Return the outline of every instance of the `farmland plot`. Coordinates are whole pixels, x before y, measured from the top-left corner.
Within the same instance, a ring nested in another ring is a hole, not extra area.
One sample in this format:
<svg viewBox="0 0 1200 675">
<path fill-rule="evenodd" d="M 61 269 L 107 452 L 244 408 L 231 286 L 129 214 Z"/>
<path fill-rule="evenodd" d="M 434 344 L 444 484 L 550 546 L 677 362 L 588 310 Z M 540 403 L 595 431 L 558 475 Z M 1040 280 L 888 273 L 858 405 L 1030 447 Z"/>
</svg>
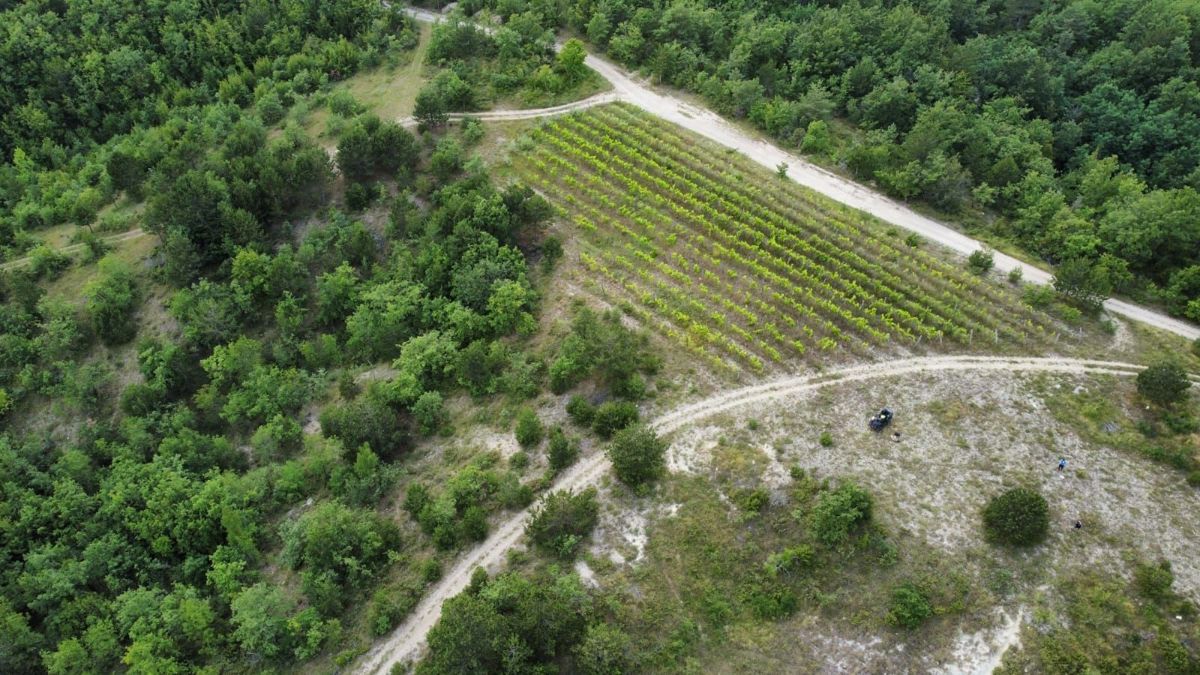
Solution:
<svg viewBox="0 0 1200 675">
<path fill-rule="evenodd" d="M 623 104 L 554 119 L 533 131 L 534 144 L 516 163 L 521 176 L 548 196 L 581 235 L 580 260 L 586 268 L 606 279 L 640 322 L 717 368 L 747 368 L 756 372 L 798 360 L 813 362 L 844 356 L 864 355 L 891 348 L 992 349 L 1025 345 L 1047 333 L 1043 321 L 1007 289 L 974 276 L 918 248 L 909 247 L 862 214 L 836 205 L 788 181 L 780 180 L 739 157 L 708 146 Z"/>
</svg>

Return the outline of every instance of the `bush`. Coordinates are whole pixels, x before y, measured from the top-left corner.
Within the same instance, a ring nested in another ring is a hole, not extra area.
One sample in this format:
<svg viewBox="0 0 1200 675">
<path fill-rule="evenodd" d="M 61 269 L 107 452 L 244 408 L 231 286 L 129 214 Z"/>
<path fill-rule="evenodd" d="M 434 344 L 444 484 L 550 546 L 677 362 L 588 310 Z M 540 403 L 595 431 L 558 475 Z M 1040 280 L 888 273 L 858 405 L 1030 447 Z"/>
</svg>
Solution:
<svg viewBox="0 0 1200 675">
<path fill-rule="evenodd" d="M 1184 368 L 1177 363 L 1169 361 L 1161 361 L 1148 367 L 1137 375 L 1136 381 L 1138 392 L 1144 398 L 1160 406 L 1171 406 L 1186 399 L 1186 393 L 1191 384 Z"/>
<path fill-rule="evenodd" d="M 1025 287 L 1022 293 L 1022 300 L 1030 306 L 1036 309 L 1043 309 L 1049 306 L 1053 302 L 1055 295 L 1053 288 L 1038 284 L 1032 284 Z"/>
<path fill-rule="evenodd" d="M 799 545 L 769 555 L 764 565 L 764 570 L 770 577 L 775 578 L 781 576 L 791 576 L 796 572 L 810 567 L 813 560 L 813 551 L 810 545 Z"/>
<path fill-rule="evenodd" d="M 1200 488 L 1200 470 L 1194 470 L 1188 474 L 1187 478 L 1187 482 L 1189 486 Z"/>
<path fill-rule="evenodd" d="M 94 331 L 105 343 L 111 345 L 121 344 L 132 339 L 138 329 L 134 316 L 140 297 L 133 270 L 118 258 L 107 257 L 99 262 L 100 274 L 85 286 L 84 294 L 87 299 L 87 307 Z"/>
<path fill-rule="evenodd" d="M 917 248 L 922 244 L 922 239 L 919 235 L 915 233 L 911 233 L 906 237 L 905 242 L 906 245 L 911 248 Z"/>
<path fill-rule="evenodd" d="M 1038 493 L 1028 488 L 1015 488 L 993 498 L 984 509 L 983 514 L 984 525 L 988 538 L 994 542 L 1016 546 L 1030 546 L 1041 542 L 1046 538 L 1049 522 L 1049 513 L 1047 501 Z"/>
<path fill-rule="evenodd" d="M 894 589 L 886 621 L 892 625 L 912 630 L 918 627 L 933 614 L 933 609 L 928 599 L 922 591 L 911 583 L 907 583 Z"/>
<path fill-rule="evenodd" d="M 1191 350 L 1195 356 L 1200 357 L 1200 338 L 1198 338 L 1192 343 Z"/>
<path fill-rule="evenodd" d="M 990 249 L 981 249 L 973 252 L 968 256 L 967 267 L 971 272 L 977 275 L 983 275 L 990 271 L 994 266 L 993 253 Z"/>
<path fill-rule="evenodd" d="M 653 431 L 643 426 L 633 426 L 617 432 L 608 450 L 617 478 L 628 485 L 637 487 L 658 478 L 664 470 L 666 445 Z"/>
<path fill-rule="evenodd" d="M 833 438 L 830 432 L 826 431 L 822 432 L 819 438 L 819 442 L 822 447 L 831 447 L 834 442 Z"/>
<path fill-rule="evenodd" d="M 1019 284 L 1023 278 L 1023 267 L 1017 266 L 1010 270 L 1007 276 L 1008 282 L 1014 286 Z"/>
<path fill-rule="evenodd" d="M 830 546 L 837 545 L 847 540 L 853 529 L 871 521 L 872 499 L 869 493 L 852 483 L 844 483 L 835 490 L 822 494 L 811 514 L 811 523 L 814 534 L 819 541 Z"/>
<path fill-rule="evenodd" d="M 592 428 L 600 436 L 605 439 L 612 437 L 614 433 L 638 421 L 639 417 L 638 409 L 634 403 L 627 401 L 610 401 L 602 404 L 595 409 L 592 421 Z"/>
<path fill-rule="evenodd" d="M 418 429 L 422 434 L 429 435 L 436 433 L 445 425 L 447 417 L 444 407 L 442 394 L 435 391 L 428 391 L 421 394 L 412 406 L 412 415 L 417 424 Z"/>
<path fill-rule="evenodd" d="M 594 418 L 595 410 L 595 406 L 589 402 L 586 398 L 580 395 L 575 395 L 571 397 L 566 406 L 566 411 L 571 420 L 576 424 L 583 427 L 590 427 Z"/>
<path fill-rule="evenodd" d="M 1160 604 L 1172 597 L 1172 588 L 1174 577 L 1170 563 L 1163 559 L 1156 565 L 1139 563 L 1135 569 L 1134 578 L 1137 589 L 1145 597 Z"/>
<path fill-rule="evenodd" d="M 769 494 L 767 490 L 763 488 L 755 488 L 753 489 L 742 489 L 735 491 L 732 497 L 732 501 L 743 511 L 749 516 L 757 516 L 761 511 L 769 502 Z"/>
<path fill-rule="evenodd" d="M 347 210 L 351 212 L 359 212 L 369 206 L 374 197 L 375 191 L 373 186 L 369 186 L 359 182 L 353 182 L 346 188 L 345 195 L 345 205 Z"/>
<path fill-rule="evenodd" d="M 517 440 L 521 447 L 528 449 L 540 444 L 544 436 L 544 427 L 535 413 L 530 408 L 522 408 L 517 415 L 515 434 Z"/>
<path fill-rule="evenodd" d="M 551 431 L 549 436 L 548 457 L 550 466 L 553 471 L 558 472 L 574 463 L 578 456 L 580 450 L 578 441 L 568 437 L 562 429 L 556 426 Z"/>
<path fill-rule="evenodd" d="M 590 488 L 576 495 L 568 491 L 559 491 L 548 494 L 535 509 L 526 527 L 526 532 L 533 543 L 547 553 L 563 559 L 573 559 L 582 541 L 593 531 L 598 519 L 598 506 L 595 488 Z"/>
<path fill-rule="evenodd" d="M 303 433 L 299 424 L 292 418 L 279 414 L 270 419 L 256 430 L 251 439 L 256 461 L 261 465 L 280 460 L 290 455 L 301 447 L 303 440 Z"/>
</svg>

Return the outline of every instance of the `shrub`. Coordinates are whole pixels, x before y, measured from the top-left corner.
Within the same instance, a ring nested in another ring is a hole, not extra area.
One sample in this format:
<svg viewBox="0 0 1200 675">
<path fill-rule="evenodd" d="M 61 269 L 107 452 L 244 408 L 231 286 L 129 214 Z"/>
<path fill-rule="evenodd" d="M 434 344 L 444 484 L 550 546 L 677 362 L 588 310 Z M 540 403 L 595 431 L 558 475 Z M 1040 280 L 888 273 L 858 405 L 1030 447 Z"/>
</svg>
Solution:
<svg viewBox="0 0 1200 675">
<path fill-rule="evenodd" d="M 1171 588 L 1174 581 L 1174 576 L 1169 561 L 1163 560 L 1156 565 L 1139 563 L 1135 569 L 1134 578 L 1137 589 L 1145 597 L 1157 603 L 1161 603 L 1171 598 L 1172 594 Z"/>
<path fill-rule="evenodd" d="M 600 436 L 605 439 L 612 437 L 614 433 L 638 421 L 639 417 L 638 409 L 634 403 L 627 401 L 610 401 L 602 404 L 595 409 L 592 422 L 592 428 Z"/>
<path fill-rule="evenodd" d="M 1049 306 L 1053 302 L 1055 295 L 1054 291 L 1051 287 L 1038 284 L 1027 285 L 1022 293 L 1022 300 L 1031 307 L 1038 309 L 1043 309 Z"/>
<path fill-rule="evenodd" d="M 799 545 L 769 555 L 764 565 L 764 571 L 773 578 L 780 576 L 791 576 L 796 572 L 807 568 L 812 565 L 813 551 L 810 545 Z"/>
<path fill-rule="evenodd" d="M 761 511 L 769 502 L 769 494 L 765 488 L 755 488 L 753 489 L 743 489 L 735 491 L 732 497 L 732 501 L 743 511 L 750 516 L 757 516 Z"/>
<path fill-rule="evenodd" d="M 585 427 L 590 427 L 594 418 L 595 410 L 595 406 L 589 402 L 586 398 L 580 395 L 575 395 L 571 397 L 566 406 L 566 411 L 568 415 L 575 424 Z"/>
<path fill-rule="evenodd" d="M 933 609 L 928 599 L 922 591 L 911 583 L 906 583 L 894 589 L 886 621 L 892 625 L 912 630 L 918 627 L 933 614 Z"/>
<path fill-rule="evenodd" d="M 1148 367 L 1137 375 L 1136 381 L 1138 392 L 1144 398 L 1160 406 L 1169 406 L 1180 402 L 1186 398 L 1186 393 L 1191 384 L 1184 368 L 1175 362 L 1161 361 Z"/>
<path fill-rule="evenodd" d="M 618 479 L 630 486 L 637 487 L 655 479 L 664 471 L 666 445 L 653 431 L 643 426 L 636 426 L 623 429 L 617 433 L 609 447 L 608 452 Z"/>
<path fill-rule="evenodd" d="M 444 407 L 442 394 L 435 391 L 429 391 L 421 394 L 412 407 L 412 415 L 417 424 L 420 433 L 427 435 L 434 434 L 445 425 L 447 417 Z"/>
<path fill-rule="evenodd" d="M 1018 285 L 1023 278 L 1023 267 L 1017 266 L 1010 270 L 1007 276 L 1008 282 L 1013 285 Z"/>
<path fill-rule="evenodd" d="M 981 249 L 973 252 L 968 256 L 967 267 L 971 272 L 977 275 L 983 275 L 990 271 L 994 266 L 993 253 L 990 249 Z"/>
<path fill-rule="evenodd" d="M 374 196 L 374 189 L 360 182 L 353 182 L 346 188 L 345 195 L 345 205 L 348 211 L 353 212 L 357 212 L 362 210 L 369 206 Z"/>
<path fill-rule="evenodd" d="M 99 262 L 100 274 L 85 286 L 84 294 L 87 299 L 87 307 L 94 330 L 106 344 L 115 345 L 129 341 L 136 334 L 137 326 L 134 315 L 140 296 L 133 270 L 122 261 L 108 256 Z"/>
<path fill-rule="evenodd" d="M 279 414 L 270 419 L 256 430 L 251 439 L 255 457 L 259 464 L 264 464 L 278 460 L 288 456 L 300 448 L 303 442 L 303 433 L 299 424 L 292 418 Z"/>
<path fill-rule="evenodd" d="M 1016 546 L 1029 546 L 1039 543 L 1046 538 L 1049 521 L 1049 513 L 1047 501 L 1038 493 L 1028 488 L 1015 488 L 993 498 L 984 509 L 983 514 L 984 525 L 988 538 L 994 542 Z"/>
<path fill-rule="evenodd" d="M 531 448 L 540 444 L 544 436 L 544 427 L 535 413 L 530 408 L 522 408 L 517 415 L 515 434 L 517 440 L 522 448 Z"/>
<path fill-rule="evenodd" d="M 590 488 L 578 494 L 567 491 L 558 491 L 547 495 L 535 509 L 526 527 L 526 532 L 533 543 L 547 553 L 563 559 L 573 558 L 583 540 L 591 533 L 598 519 L 598 506 L 595 488 Z"/>
<path fill-rule="evenodd" d="M 824 447 L 830 447 L 834 444 L 833 438 L 830 432 L 826 431 L 821 433 L 819 440 L 820 445 Z"/>
<path fill-rule="evenodd" d="M 1194 355 L 1200 358 L 1200 338 L 1197 338 L 1192 344 L 1191 349 Z"/>
<path fill-rule="evenodd" d="M 911 248 L 917 248 L 922 244 L 922 239 L 919 235 L 915 233 L 911 233 L 906 237 L 905 242 L 906 245 Z"/>
<path fill-rule="evenodd" d="M 569 438 L 561 428 L 556 426 L 551 431 L 549 436 L 548 457 L 550 466 L 553 471 L 558 472 L 574 463 L 579 455 L 579 445 L 576 439 Z"/>
<path fill-rule="evenodd" d="M 836 489 L 822 494 L 811 514 L 811 522 L 814 534 L 818 540 L 831 547 L 847 540 L 853 529 L 871 521 L 872 499 L 869 493 L 850 482 L 843 484 Z"/>
<path fill-rule="evenodd" d="M 1194 470 L 1188 474 L 1187 478 L 1187 482 L 1190 486 L 1200 488 L 1200 470 Z"/>
</svg>

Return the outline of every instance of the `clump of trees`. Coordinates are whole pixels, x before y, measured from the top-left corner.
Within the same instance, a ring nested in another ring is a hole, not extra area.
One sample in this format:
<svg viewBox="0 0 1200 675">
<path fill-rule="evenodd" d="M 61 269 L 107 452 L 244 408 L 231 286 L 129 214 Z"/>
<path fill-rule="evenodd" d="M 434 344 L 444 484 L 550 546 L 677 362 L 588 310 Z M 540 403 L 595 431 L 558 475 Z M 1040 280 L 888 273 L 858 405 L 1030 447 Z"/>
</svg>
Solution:
<svg viewBox="0 0 1200 675">
<path fill-rule="evenodd" d="M 989 539 L 997 543 L 1020 547 L 1036 545 L 1044 541 L 1047 535 L 1049 522 L 1049 507 L 1044 497 L 1034 490 L 1018 486 L 992 498 L 983 510 L 983 520 L 985 531 Z"/>
<path fill-rule="evenodd" d="M 505 668 L 523 670 L 570 667 L 584 673 L 626 672 L 636 667 L 631 641 L 627 635 L 601 618 L 596 604 L 576 576 L 542 572 L 530 577 L 511 572 L 488 580 L 486 574 L 478 577 L 466 591 L 446 602 L 438 623 L 428 634 L 429 654 L 417 667 L 417 672 L 424 674 L 497 672 Z"/>
</svg>

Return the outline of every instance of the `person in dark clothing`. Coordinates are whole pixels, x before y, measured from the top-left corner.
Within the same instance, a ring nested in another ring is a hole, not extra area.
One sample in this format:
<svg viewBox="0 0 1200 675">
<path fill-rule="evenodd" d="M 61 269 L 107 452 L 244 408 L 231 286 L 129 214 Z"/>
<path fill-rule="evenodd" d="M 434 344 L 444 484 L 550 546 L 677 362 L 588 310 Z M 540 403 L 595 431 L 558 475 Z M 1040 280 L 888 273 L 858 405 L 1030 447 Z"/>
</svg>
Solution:
<svg viewBox="0 0 1200 675">
<path fill-rule="evenodd" d="M 1067 465 L 1067 460 L 1064 458 L 1060 458 L 1058 465 L 1058 471 L 1060 472 L 1064 471 Z"/>
</svg>

